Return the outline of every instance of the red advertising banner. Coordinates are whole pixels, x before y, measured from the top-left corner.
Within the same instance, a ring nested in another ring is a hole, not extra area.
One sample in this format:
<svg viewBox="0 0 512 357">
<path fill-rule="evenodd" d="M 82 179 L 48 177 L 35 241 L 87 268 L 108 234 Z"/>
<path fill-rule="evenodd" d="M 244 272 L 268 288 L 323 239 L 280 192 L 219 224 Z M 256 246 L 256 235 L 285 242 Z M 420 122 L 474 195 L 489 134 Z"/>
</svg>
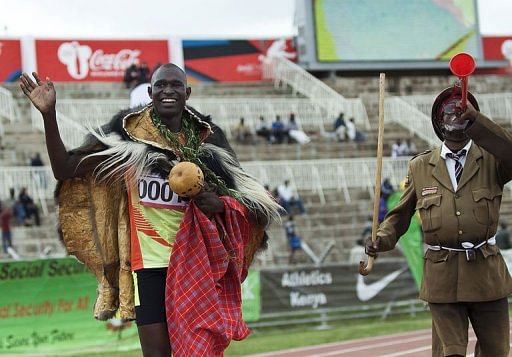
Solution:
<svg viewBox="0 0 512 357">
<path fill-rule="evenodd" d="M 21 69 L 22 65 L 21 60 L 21 45 L 20 40 L 10 40 L 0 39 L 0 82 L 9 82 L 14 81 L 18 78 L 21 73 Z"/>
<path fill-rule="evenodd" d="M 508 68 L 496 69 L 492 71 L 492 73 L 503 74 L 508 74 L 512 73 L 512 36 L 506 36 L 486 37 L 482 37 L 484 60 L 505 60 L 509 61 L 510 65 Z"/>
<path fill-rule="evenodd" d="M 168 40 L 80 40 L 70 39 L 68 40 L 36 40 L 35 42 L 38 71 L 44 76 L 48 76 L 54 81 L 122 81 L 126 68 L 133 63 L 141 64 L 145 62 L 151 70 L 157 63 L 163 64 L 169 62 Z"/>
<path fill-rule="evenodd" d="M 262 67 L 261 62 L 264 56 L 269 55 L 282 56 L 291 60 L 295 61 L 297 56 L 291 39 L 244 40 L 217 40 L 183 40 L 183 53 L 187 75 L 190 82 L 239 82 L 262 81 Z"/>
</svg>

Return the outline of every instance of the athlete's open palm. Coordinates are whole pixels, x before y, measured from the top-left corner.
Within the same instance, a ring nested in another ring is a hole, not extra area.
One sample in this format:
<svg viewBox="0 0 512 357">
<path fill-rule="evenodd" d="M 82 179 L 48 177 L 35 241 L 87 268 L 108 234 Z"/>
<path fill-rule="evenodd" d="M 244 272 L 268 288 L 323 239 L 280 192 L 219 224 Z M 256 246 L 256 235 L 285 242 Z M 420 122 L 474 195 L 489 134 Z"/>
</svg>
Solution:
<svg viewBox="0 0 512 357">
<path fill-rule="evenodd" d="M 28 74 L 24 73 L 22 75 L 20 78 L 20 86 L 25 95 L 29 98 L 36 108 L 43 114 L 51 112 L 55 109 L 56 97 L 56 92 L 53 84 L 47 76 L 45 83 L 41 80 L 36 72 L 32 72 L 36 82 L 31 79 Z"/>
</svg>

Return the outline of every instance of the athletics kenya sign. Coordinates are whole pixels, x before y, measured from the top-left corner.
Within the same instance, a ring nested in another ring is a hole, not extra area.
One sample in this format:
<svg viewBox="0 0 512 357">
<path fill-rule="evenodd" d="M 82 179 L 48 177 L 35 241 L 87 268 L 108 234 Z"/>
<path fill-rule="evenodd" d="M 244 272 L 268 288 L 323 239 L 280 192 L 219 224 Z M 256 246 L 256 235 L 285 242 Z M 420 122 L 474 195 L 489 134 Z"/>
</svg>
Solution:
<svg viewBox="0 0 512 357">
<path fill-rule="evenodd" d="M 158 63 L 165 63 L 169 62 L 168 40 L 72 40 L 36 40 L 35 43 L 38 72 L 49 77 L 54 81 L 121 81 L 127 68 L 133 63 L 147 63 L 150 70 Z"/>
<path fill-rule="evenodd" d="M 327 265 L 319 267 L 302 266 L 260 270 L 261 300 L 261 315 L 298 311 L 313 311 L 317 309 L 328 309 L 344 307 L 358 306 L 362 304 L 387 303 L 394 301 L 413 299 L 418 298 L 418 290 L 405 262 L 380 262 L 378 267 L 368 276 L 363 278 L 358 272 L 356 265 L 340 264 Z"/>
</svg>

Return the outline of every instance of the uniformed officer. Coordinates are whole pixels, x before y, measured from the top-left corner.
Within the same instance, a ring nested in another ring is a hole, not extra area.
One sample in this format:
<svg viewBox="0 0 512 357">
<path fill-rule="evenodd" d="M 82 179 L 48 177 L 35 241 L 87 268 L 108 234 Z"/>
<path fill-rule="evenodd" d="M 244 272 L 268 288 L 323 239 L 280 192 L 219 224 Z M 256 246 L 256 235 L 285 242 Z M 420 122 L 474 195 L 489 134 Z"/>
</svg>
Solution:
<svg viewBox="0 0 512 357">
<path fill-rule="evenodd" d="M 379 227 L 376 242 L 366 239 L 366 253 L 375 257 L 376 253 L 393 249 L 399 239 L 406 231 L 415 210 L 419 211 L 427 249 L 424 258 L 424 274 L 419 297 L 428 302 L 432 316 L 432 356 L 465 355 L 468 341 L 468 321 L 472 325 L 477 337 L 475 356 L 504 357 L 509 354 L 509 322 L 507 297 L 512 291 L 512 280 L 494 238 L 499 220 L 499 212 L 504 186 L 512 177 L 512 134 L 479 112 L 477 100 L 468 92 L 467 110 L 463 111 L 460 105 L 460 88 L 447 88 L 435 100 L 432 110 L 432 121 L 435 132 L 443 142 L 441 147 L 415 156 L 409 164 L 405 190 L 399 203 L 386 217 Z"/>
</svg>

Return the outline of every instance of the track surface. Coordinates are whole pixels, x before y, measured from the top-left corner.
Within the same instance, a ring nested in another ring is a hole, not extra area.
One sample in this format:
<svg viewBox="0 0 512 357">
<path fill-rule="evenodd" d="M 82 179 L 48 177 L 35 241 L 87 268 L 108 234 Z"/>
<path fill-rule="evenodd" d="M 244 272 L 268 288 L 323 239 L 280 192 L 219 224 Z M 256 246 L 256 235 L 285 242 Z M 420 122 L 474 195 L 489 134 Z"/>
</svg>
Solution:
<svg viewBox="0 0 512 357">
<path fill-rule="evenodd" d="M 297 348 L 275 352 L 253 355 L 250 357 L 334 357 L 338 356 L 347 357 L 393 357 L 397 356 L 412 357 L 431 357 L 431 329 L 411 332 L 347 341 L 343 342 Z M 474 350 L 476 338 L 472 329 L 469 332 L 469 341 L 467 353 L 467 357 L 474 357 Z"/>
</svg>

